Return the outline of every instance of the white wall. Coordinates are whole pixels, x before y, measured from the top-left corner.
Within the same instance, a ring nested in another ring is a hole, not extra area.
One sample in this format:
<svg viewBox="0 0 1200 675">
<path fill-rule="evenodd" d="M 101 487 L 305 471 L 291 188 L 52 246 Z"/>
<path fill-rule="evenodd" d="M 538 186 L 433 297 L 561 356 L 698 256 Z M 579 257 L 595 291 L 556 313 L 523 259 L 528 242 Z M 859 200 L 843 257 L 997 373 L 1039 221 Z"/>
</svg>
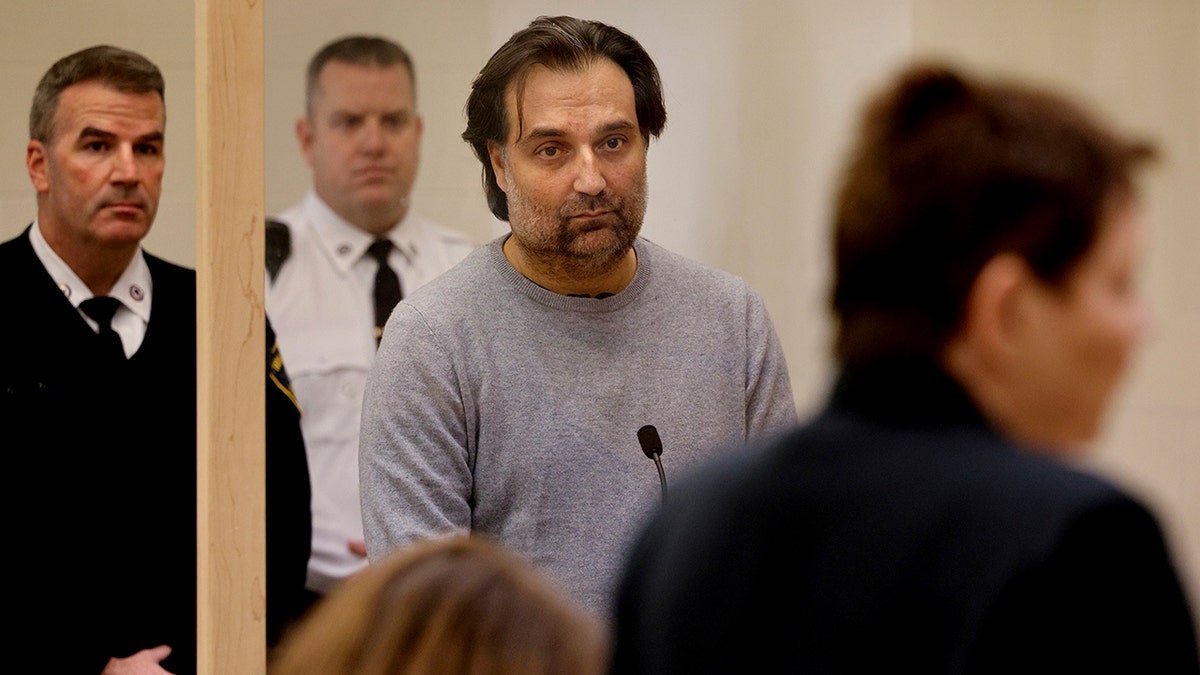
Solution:
<svg viewBox="0 0 1200 675">
<path fill-rule="evenodd" d="M 613 0 L 604 4 L 574 0 L 398 0 L 344 3 L 289 0 L 266 3 L 267 210 L 274 213 L 301 197 L 309 177 L 291 129 L 303 109 L 303 73 L 307 60 L 322 43 L 348 32 L 384 33 L 409 47 L 417 63 L 418 105 L 426 121 L 422 163 L 414 197 L 416 209 L 485 240 L 506 229 L 492 218 L 481 195 L 479 165 L 459 137 L 464 125 L 462 109 L 472 78 L 498 44 L 539 14 L 573 14 L 610 22 L 637 36 L 661 67 L 668 104 L 668 129 L 649 151 L 651 194 L 644 234 L 671 248 L 745 277 L 763 294 L 786 348 L 800 411 L 807 415 L 820 401 L 832 371 L 827 353 L 828 226 L 832 183 L 861 99 L 911 54 L 940 54 L 972 67 L 1015 73 L 1066 88 L 1095 103 L 1116 123 L 1158 138 L 1167 158 L 1145 183 L 1153 231 L 1145 284 L 1158 325 L 1121 398 L 1092 464 L 1144 496 L 1162 517 L 1195 596 L 1200 599 L 1200 276 L 1194 258 L 1200 246 L 1200 58 L 1200 3 L 1193 0 L 748 0 Z M 193 16 L 190 3 L 153 0 L 4 0 L 0 17 L 0 147 L 0 239 L 16 234 L 33 218 L 34 205 L 24 163 L 29 99 L 36 81 L 55 58 L 87 45 L 106 41 L 143 52 L 163 68 L 168 80 L 168 170 L 160 216 L 146 247 L 185 265 L 194 262 Z"/>
</svg>

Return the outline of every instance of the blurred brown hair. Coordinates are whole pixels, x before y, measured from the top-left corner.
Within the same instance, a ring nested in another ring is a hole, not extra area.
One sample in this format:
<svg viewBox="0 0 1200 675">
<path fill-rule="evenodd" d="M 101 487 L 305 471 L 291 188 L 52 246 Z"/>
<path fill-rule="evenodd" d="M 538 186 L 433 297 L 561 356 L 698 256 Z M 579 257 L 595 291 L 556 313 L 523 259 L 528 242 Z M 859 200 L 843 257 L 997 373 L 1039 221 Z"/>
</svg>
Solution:
<svg viewBox="0 0 1200 675">
<path fill-rule="evenodd" d="M 478 535 L 461 535 L 417 542 L 351 577 L 313 609 L 311 614 L 286 638 L 272 659 L 271 675 L 391 675 L 395 674 L 428 675 L 447 673 L 474 675 L 600 675 L 607 667 L 607 636 L 601 623 L 571 603 L 567 596 L 521 557 Z"/>
<path fill-rule="evenodd" d="M 843 176 L 835 216 L 835 278 L 831 304 L 840 324 L 834 350 L 844 366 L 856 367 L 890 355 L 937 356 L 958 326 L 967 294 L 984 263 L 1001 251 L 1018 254 L 1045 283 L 1059 284 L 1095 241 L 1105 202 L 1116 194 L 1132 192 L 1131 169 L 1154 154 L 1149 143 L 1116 135 L 1081 106 L 1056 93 L 1020 83 L 972 79 L 943 64 L 912 64 L 868 104 Z"/>
</svg>

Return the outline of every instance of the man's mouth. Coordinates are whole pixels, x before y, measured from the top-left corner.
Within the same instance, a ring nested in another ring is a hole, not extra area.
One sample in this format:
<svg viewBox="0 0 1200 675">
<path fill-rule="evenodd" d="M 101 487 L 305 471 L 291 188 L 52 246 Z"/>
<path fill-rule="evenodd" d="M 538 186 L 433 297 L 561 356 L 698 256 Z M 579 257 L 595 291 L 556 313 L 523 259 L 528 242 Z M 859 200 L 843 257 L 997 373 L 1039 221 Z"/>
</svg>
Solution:
<svg viewBox="0 0 1200 675">
<path fill-rule="evenodd" d="M 143 202 L 139 201 L 119 201 L 115 202 L 110 202 L 103 205 L 106 209 L 120 213 L 139 213 L 145 211 L 145 206 Z"/>
<path fill-rule="evenodd" d="M 567 216 L 568 219 L 579 220 L 589 220 L 603 217 L 612 214 L 613 212 L 609 210 L 598 210 L 596 211 L 586 211 L 577 213 Z"/>
<path fill-rule="evenodd" d="M 392 169 L 382 166 L 369 166 L 356 170 L 355 175 L 360 178 L 371 179 L 390 178 L 394 173 Z"/>
</svg>

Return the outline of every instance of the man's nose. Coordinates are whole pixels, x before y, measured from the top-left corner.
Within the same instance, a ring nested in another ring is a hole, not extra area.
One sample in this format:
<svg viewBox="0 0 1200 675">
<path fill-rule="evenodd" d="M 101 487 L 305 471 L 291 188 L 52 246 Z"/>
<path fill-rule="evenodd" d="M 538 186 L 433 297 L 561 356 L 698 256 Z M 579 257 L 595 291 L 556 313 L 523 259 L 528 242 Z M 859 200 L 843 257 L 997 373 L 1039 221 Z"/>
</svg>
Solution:
<svg viewBox="0 0 1200 675">
<path fill-rule="evenodd" d="M 118 147 L 113 156 L 111 178 L 112 182 L 124 184 L 135 183 L 139 182 L 139 167 L 132 146 L 123 145 Z"/>
<path fill-rule="evenodd" d="M 380 152 L 384 146 L 384 133 L 380 121 L 376 119 L 368 119 L 362 125 L 359 140 L 359 146 L 361 151 L 371 154 Z"/>
<path fill-rule="evenodd" d="M 576 168 L 577 172 L 573 186 L 576 192 L 591 195 L 598 195 L 606 186 L 606 181 L 602 172 L 600 162 L 595 153 L 589 149 L 578 153 L 576 161 Z"/>
</svg>

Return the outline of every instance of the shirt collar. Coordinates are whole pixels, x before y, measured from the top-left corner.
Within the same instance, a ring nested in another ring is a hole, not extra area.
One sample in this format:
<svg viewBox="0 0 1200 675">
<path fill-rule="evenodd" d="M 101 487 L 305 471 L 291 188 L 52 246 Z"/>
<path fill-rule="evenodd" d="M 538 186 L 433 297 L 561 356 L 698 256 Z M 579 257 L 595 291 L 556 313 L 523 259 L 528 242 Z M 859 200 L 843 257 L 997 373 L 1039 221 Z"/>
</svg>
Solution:
<svg viewBox="0 0 1200 675">
<path fill-rule="evenodd" d="M 116 298 L 126 307 L 145 322 L 149 322 L 152 288 L 152 279 L 141 247 L 113 286 L 108 296 Z M 51 278 L 73 306 L 78 309 L 81 302 L 94 296 L 91 290 L 48 244 L 40 230 L 39 222 L 35 219 L 30 231 L 30 241 L 35 253 Z"/>
<path fill-rule="evenodd" d="M 351 224 L 339 215 L 311 189 L 306 196 L 306 206 L 319 241 L 327 251 L 336 268 L 343 274 L 348 274 L 352 267 L 363 258 L 369 246 L 375 241 L 376 237 Z M 405 218 L 383 236 L 391 241 L 398 252 L 410 262 L 415 260 L 418 250 L 415 242 L 417 235 L 414 217 L 411 208 Z"/>
</svg>

